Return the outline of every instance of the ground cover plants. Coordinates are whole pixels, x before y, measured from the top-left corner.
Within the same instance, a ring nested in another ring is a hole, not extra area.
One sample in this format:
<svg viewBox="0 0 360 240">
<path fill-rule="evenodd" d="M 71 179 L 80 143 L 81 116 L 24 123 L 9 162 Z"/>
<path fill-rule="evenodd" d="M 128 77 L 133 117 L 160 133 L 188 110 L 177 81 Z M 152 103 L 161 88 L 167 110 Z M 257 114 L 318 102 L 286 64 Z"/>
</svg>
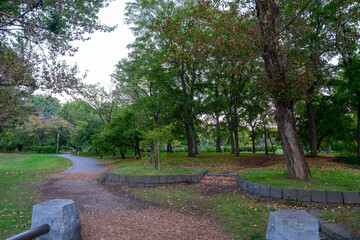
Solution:
<svg viewBox="0 0 360 240">
<path fill-rule="evenodd" d="M 39 202 L 39 196 L 36 191 L 36 188 L 40 181 L 44 180 L 49 173 L 56 173 L 64 171 L 72 165 L 71 161 L 64 158 L 40 154 L 0 154 L 0 234 L 0 238 L 3 239 L 10 237 L 16 234 L 30 229 L 31 222 L 32 206 Z"/>
</svg>

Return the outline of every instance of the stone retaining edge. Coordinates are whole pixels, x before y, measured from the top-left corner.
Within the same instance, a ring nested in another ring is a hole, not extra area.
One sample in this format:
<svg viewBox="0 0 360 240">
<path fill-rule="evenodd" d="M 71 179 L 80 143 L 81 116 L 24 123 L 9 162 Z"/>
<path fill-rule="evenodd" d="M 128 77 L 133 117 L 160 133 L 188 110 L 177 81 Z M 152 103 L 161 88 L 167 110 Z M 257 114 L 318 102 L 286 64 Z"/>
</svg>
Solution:
<svg viewBox="0 0 360 240">
<path fill-rule="evenodd" d="M 107 171 L 105 175 L 105 183 L 132 186 L 159 186 L 185 182 L 188 183 L 197 183 L 201 181 L 203 177 L 208 171 L 201 168 L 202 172 L 196 174 L 190 175 L 153 175 L 149 176 L 137 175 L 123 175 L 113 174 L 109 173 L 110 170 Z"/>
<path fill-rule="evenodd" d="M 313 202 L 319 203 L 338 204 L 356 204 L 360 203 L 360 192 L 351 192 L 329 191 L 311 190 L 295 189 L 291 189 L 275 187 L 267 186 L 247 181 L 242 178 L 238 177 L 238 186 L 250 194 L 254 196 L 276 199 L 280 200 L 281 199 L 308 203 Z"/>
<path fill-rule="evenodd" d="M 352 240 L 358 240 L 360 239 L 356 237 L 351 234 L 352 233 L 347 232 L 344 228 L 337 224 L 333 223 L 329 223 L 325 220 L 321 218 L 321 214 L 319 210 L 311 210 L 309 214 L 316 218 L 318 218 L 317 219 L 319 223 L 319 227 L 320 233 L 324 234 L 327 239 L 333 239 Z"/>
</svg>

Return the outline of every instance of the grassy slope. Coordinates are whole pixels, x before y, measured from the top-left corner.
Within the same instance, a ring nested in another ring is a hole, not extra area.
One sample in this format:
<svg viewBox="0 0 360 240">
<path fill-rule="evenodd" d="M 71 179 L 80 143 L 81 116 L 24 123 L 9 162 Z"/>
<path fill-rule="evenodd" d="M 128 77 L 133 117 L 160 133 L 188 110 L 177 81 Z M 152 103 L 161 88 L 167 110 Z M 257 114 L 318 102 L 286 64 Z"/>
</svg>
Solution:
<svg viewBox="0 0 360 240">
<path fill-rule="evenodd" d="M 61 172 L 71 166 L 71 161 L 60 157 L 48 156 L 41 154 L 33 154 L 29 155 L 19 154 L 10 154 L 8 155 L 0 155 L 0 238 L 6 238 L 29 229 L 30 228 L 32 209 L 33 204 L 35 204 L 39 201 L 39 197 L 36 191 L 36 185 L 41 181 L 46 178 L 46 174 Z"/>
</svg>

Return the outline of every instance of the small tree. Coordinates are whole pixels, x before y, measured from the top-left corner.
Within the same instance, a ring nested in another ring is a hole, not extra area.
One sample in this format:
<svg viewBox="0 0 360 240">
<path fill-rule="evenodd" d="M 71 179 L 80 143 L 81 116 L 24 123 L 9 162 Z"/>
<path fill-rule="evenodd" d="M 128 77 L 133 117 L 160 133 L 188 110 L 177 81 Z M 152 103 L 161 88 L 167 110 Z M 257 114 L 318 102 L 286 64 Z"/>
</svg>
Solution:
<svg viewBox="0 0 360 240">
<path fill-rule="evenodd" d="M 173 126 L 171 123 L 170 125 L 163 127 L 156 127 L 152 130 L 145 133 L 145 139 L 149 144 L 152 143 L 156 143 L 155 147 L 146 163 L 145 162 L 144 169 L 148 163 L 151 162 L 153 157 L 155 157 L 155 162 L 154 160 L 156 170 L 160 170 L 160 157 L 161 145 L 168 142 L 173 139 L 172 130 L 173 130 Z"/>
</svg>

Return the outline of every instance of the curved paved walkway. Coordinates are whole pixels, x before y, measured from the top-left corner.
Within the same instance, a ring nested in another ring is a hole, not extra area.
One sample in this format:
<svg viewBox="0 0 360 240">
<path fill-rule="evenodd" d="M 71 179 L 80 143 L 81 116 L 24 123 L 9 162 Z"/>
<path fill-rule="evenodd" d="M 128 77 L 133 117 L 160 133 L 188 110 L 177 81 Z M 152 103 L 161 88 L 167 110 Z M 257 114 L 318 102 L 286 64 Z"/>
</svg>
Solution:
<svg viewBox="0 0 360 240">
<path fill-rule="evenodd" d="M 70 154 L 62 154 L 60 155 L 55 155 L 57 156 L 66 158 L 72 161 L 73 162 L 73 166 L 69 168 L 65 171 L 62 173 L 98 173 L 105 172 L 106 170 L 106 165 L 103 163 L 97 160 L 92 158 L 75 156 Z"/>
</svg>

